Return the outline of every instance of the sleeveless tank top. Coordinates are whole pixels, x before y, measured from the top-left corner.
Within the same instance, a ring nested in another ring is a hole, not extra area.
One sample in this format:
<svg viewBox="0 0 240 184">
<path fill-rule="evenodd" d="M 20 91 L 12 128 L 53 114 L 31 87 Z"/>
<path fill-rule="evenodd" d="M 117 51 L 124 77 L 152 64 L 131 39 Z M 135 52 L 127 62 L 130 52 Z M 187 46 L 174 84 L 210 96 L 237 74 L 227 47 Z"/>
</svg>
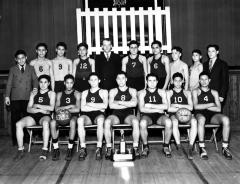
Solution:
<svg viewBox="0 0 240 184">
<path fill-rule="evenodd" d="M 91 67 L 89 60 L 89 58 L 88 58 L 84 60 L 80 58 L 79 57 L 79 62 L 77 66 L 76 71 L 75 78 L 80 78 L 80 79 L 84 78 L 87 79 L 91 72 L 92 72 Z"/>
<path fill-rule="evenodd" d="M 139 60 L 139 55 L 134 59 L 132 59 L 129 55 L 128 57 L 128 61 L 126 67 L 126 72 L 128 77 L 135 78 L 144 76 L 144 72 L 143 65 Z"/>
</svg>

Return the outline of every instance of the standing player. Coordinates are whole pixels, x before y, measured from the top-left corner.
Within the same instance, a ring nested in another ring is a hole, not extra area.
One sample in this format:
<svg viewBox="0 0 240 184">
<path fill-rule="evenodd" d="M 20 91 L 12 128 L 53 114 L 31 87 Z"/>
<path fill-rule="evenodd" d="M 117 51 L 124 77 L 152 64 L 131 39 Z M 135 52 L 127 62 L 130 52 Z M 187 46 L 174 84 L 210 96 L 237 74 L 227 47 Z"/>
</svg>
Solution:
<svg viewBox="0 0 240 184">
<path fill-rule="evenodd" d="M 51 87 L 53 91 L 54 89 L 54 79 L 52 63 L 49 59 L 46 58 L 47 53 L 48 49 L 46 44 L 44 43 L 38 43 L 36 46 L 36 48 L 37 58 L 31 61 L 30 64 L 30 65 L 34 67 L 37 77 L 44 74 L 49 75 L 51 78 Z"/>
<path fill-rule="evenodd" d="M 122 59 L 122 71 L 126 72 L 127 76 L 128 76 L 127 85 L 132 88 L 134 88 L 138 91 L 139 91 L 145 88 L 145 78 L 147 74 L 147 66 L 146 57 L 142 55 L 138 54 L 138 50 L 139 44 L 137 41 L 133 40 L 129 42 L 129 48 L 130 54 Z"/>
<path fill-rule="evenodd" d="M 193 91 L 193 102 L 195 110 L 196 117 L 198 122 L 198 133 L 200 152 L 200 157 L 205 160 L 208 159 L 207 150 L 206 152 L 204 140 L 205 132 L 205 123 L 216 124 L 222 124 L 223 128 L 222 133 L 223 140 L 222 145 L 222 153 L 226 159 L 232 160 L 232 156 L 229 149 L 229 143 L 230 125 L 230 121 L 228 117 L 222 114 L 221 113 L 221 106 L 218 92 L 208 87 L 211 80 L 209 75 L 208 73 L 204 71 L 199 76 L 200 83 L 200 87 Z"/>
<path fill-rule="evenodd" d="M 18 152 L 14 159 L 19 160 L 23 158 L 24 156 L 23 136 L 24 136 L 23 130 L 25 127 L 32 126 L 38 124 L 42 125 L 43 129 L 43 142 L 42 153 L 40 157 L 40 159 L 45 159 L 47 158 L 48 150 L 49 134 L 50 136 L 49 124 L 51 120 L 51 113 L 54 109 L 55 101 L 55 96 L 56 96 L 54 92 L 49 90 L 50 80 L 50 76 L 46 75 L 42 75 L 38 78 L 39 84 L 39 90 L 37 93 L 33 92 L 31 93 L 27 109 L 29 116 L 27 116 L 23 118 L 16 123 L 16 133 L 18 145 Z"/>
<path fill-rule="evenodd" d="M 109 90 L 113 88 L 117 87 L 116 81 L 113 79 L 116 79 L 116 75 L 121 71 L 121 59 L 119 55 L 111 51 L 112 49 L 112 41 L 108 38 L 104 38 L 102 42 L 102 46 L 103 52 L 99 55 L 96 56 L 96 71 L 99 76 L 101 80 L 100 86 L 102 89 L 106 89 Z"/>
<path fill-rule="evenodd" d="M 86 43 L 80 43 L 77 47 L 79 58 L 75 59 L 73 63 L 73 74 L 75 77 L 75 83 L 74 85 L 76 90 L 80 91 L 81 92 L 87 89 L 89 89 L 88 76 L 91 74 L 89 73 L 95 72 L 95 60 L 90 58 L 87 56 L 88 46 Z"/>
<path fill-rule="evenodd" d="M 165 126 L 165 137 L 163 149 L 163 153 L 164 153 L 166 157 L 171 157 L 171 153 L 169 149 L 169 143 L 172 133 L 172 123 L 170 119 L 164 114 L 164 111 L 168 109 L 168 106 L 166 94 L 165 90 L 159 89 L 157 87 L 158 80 L 156 75 L 151 73 L 149 74 L 148 74 L 146 78 L 147 82 L 147 89 L 140 91 L 138 95 L 139 103 L 139 108 L 141 113 L 140 126 L 140 133 L 143 143 L 143 151 L 141 154 L 142 157 L 147 157 L 149 153 L 149 148 L 147 140 L 148 134 L 148 133 L 147 129 L 148 125 L 156 124 Z"/>
<path fill-rule="evenodd" d="M 55 107 L 55 111 L 68 109 L 67 110 L 71 113 L 71 117 L 69 125 L 70 125 L 69 137 L 69 141 L 68 145 L 67 154 L 65 158 L 65 160 L 69 160 L 68 161 L 72 159 L 73 147 L 76 129 L 76 124 L 80 109 L 80 93 L 73 88 L 74 82 L 74 77 L 70 74 L 69 74 L 64 77 L 64 79 L 65 91 L 57 93 L 56 103 Z M 57 130 L 59 125 L 57 121 L 53 119 L 50 124 L 52 138 L 53 148 L 52 160 L 57 161 L 55 160 L 59 160 L 60 154 L 58 142 L 59 131 Z"/>
<path fill-rule="evenodd" d="M 167 94 L 169 105 L 168 111 L 170 115 L 170 118 L 173 124 L 173 135 L 175 139 L 177 146 L 178 150 L 178 154 L 182 156 L 182 152 L 180 142 L 180 135 L 178 126 L 180 122 L 179 121 L 176 116 L 176 113 L 179 109 L 184 108 L 188 109 L 190 111 L 194 110 L 193 109 L 193 105 L 191 92 L 187 90 L 183 90 L 182 88 L 183 80 L 183 76 L 182 74 L 178 72 L 174 74 L 172 78 L 174 87 L 173 88 L 173 89 L 168 91 Z M 193 159 L 193 147 L 197 134 L 197 123 L 196 119 L 192 116 L 188 122 L 186 123 L 191 125 L 190 131 L 189 142 L 188 157 L 189 159 Z"/>
<path fill-rule="evenodd" d="M 176 46 L 172 48 L 172 57 L 173 61 L 174 62 L 170 63 L 170 67 L 171 79 L 173 75 L 173 74 L 177 72 L 181 73 L 184 77 L 184 89 L 187 90 L 188 90 L 189 76 L 188 65 L 184 62 L 181 60 L 182 52 L 182 48 L 181 48 L 177 46 Z M 171 81 L 171 84 L 173 84 L 173 81 Z"/>
<path fill-rule="evenodd" d="M 67 48 L 67 45 L 63 42 L 58 42 L 56 46 L 56 52 L 57 56 L 52 61 L 53 65 L 53 69 L 55 82 L 55 92 L 60 92 L 65 90 L 64 81 L 64 76 L 68 74 L 72 74 L 72 62 L 71 60 L 66 58 L 65 56 Z"/>
<path fill-rule="evenodd" d="M 113 110 L 112 115 L 108 116 L 108 117 L 105 121 L 104 130 L 104 134 L 105 136 L 107 149 L 105 157 L 107 159 L 111 159 L 113 155 L 111 140 L 111 129 L 112 125 L 121 124 L 119 123 L 125 124 L 123 123 L 128 124 L 132 126 L 133 130 L 132 134 L 133 138 L 133 154 L 135 158 L 140 158 L 140 155 L 138 147 L 139 135 L 139 123 L 138 119 L 134 115 L 133 108 L 136 107 L 137 103 L 137 93 L 136 89 L 127 87 L 126 85 L 127 79 L 126 74 L 125 72 L 121 72 L 117 74 L 117 76 L 116 80 L 118 84 L 118 88 L 111 89 L 109 95 L 109 103 L 110 109 L 112 109 Z"/>
<path fill-rule="evenodd" d="M 158 77 L 158 81 L 157 88 L 163 89 L 165 90 L 167 89 L 170 78 L 170 73 L 169 60 L 168 56 L 162 55 L 161 53 L 162 49 L 162 45 L 161 42 L 156 40 L 157 41 L 152 42 L 151 46 L 153 54 L 153 56 L 149 58 L 148 59 L 148 73 L 152 73 L 156 75 Z"/>
<path fill-rule="evenodd" d="M 87 155 L 86 145 L 85 138 L 86 134 L 85 127 L 83 126 L 88 125 L 97 124 L 97 145 L 96 156 L 96 160 L 98 160 L 102 159 L 102 145 L 103 135 L 104 129 L 103 129 L 105 117 L 105 109 L 107 108 L 108 104 L 108 91 L 103 89 L 99 88 L 100 79 L 96 73 L 91 73 L 89 76 L 89 83 L 91 87 L 91 88 L 82 92 L 81 99 L 81 115 L 78 119 L 77 124 L 78 122 L 78 133 L 80 140 L 81 147 L 79 156 L 79 160 L 84 160 Z"/>
</svg>

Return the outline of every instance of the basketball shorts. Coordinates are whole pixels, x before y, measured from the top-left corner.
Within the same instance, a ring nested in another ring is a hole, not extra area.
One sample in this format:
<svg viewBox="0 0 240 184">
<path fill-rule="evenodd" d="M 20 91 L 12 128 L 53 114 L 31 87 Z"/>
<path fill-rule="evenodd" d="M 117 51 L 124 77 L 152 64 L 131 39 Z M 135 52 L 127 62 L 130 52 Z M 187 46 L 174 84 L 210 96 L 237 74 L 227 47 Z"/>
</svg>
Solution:
<svg viewBox="0 0 240 184">
<path fill-rule="evenodd" d="M 120 123 L 122 123 L 123 124 L 126 117 L 130 115 L 131 115 L 135 114 L 133 113 L 133 109 L 131 108 L 126 108 L 128 109 L 123 109 L 113 110 L 113 111 L 112 115 L 114 115 L 118 117 L 120 121 Z"/>
<path fill-rule="evenodd" d="M 88 82 L 88 79 L 86 78 L 82 79 L 84 78 L 76 78 L 75 81 L 74 85 L 74 89 L 79 90 L 77 91 L 81 92 L 90 88 L 90 86 Z"/>
<path fill-rule="evenodd" d="M 165 114 L 163 113 L 141 113 L 141 117 L 146 116 L 150 118 L 152 120 L 152 124 L 156 124 L 158 119 Z"/>
<path fill-rule="evenodd" d="M 97 117 L 100 115 L 104 115 L 105 117 L 105 113 L 101 111 L 92 111 L 90 112 L 81 112 L 81 115 L 85 115 L 89 117 L 92 123 L 96 123 L 94 121 L 96 118 Z"/>
<path fill-rule="evenodd" d="M 209 124 L 210 122 L 212 117 L 216 114 L 217 114 L 217 112 L 206 110 L 208 109 L 203 109 L 205 110 L 195 110 L 194 114 L 197 115 L 197 114 L 201 114 L 206 118 L 206 122 L 204 123 Z"/>
<path fill-rule="evenodd" d="M 51 118 L 50 114 L 36 113 L 32 113 L 28 115 L 30 116 L 35 120 L 36 124 L 39 124 L 40 119 L 45 116 L 47 116 Z"/>
</svg>

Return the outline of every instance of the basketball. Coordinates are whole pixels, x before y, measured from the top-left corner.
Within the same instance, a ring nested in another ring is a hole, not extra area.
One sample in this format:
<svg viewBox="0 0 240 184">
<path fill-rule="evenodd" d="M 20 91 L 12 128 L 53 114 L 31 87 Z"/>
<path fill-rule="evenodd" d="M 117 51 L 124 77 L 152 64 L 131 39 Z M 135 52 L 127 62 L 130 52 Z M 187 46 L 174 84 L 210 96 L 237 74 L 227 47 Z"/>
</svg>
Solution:
<svg viewBox="0 0 240 184">
<path fill-rule="evenodd" d="M 180 122 L 185 123 L 189 121 L 192 115 L 190 110 L 189 110 L 185 108 L 181 108 L 177 110 L 179 111 L 176 112 L 176 116 L 179 121 Z"/>
<path fill-rule="evenodd" d="M 56 120 L 59 124 L 60 125 L 64 126 L 70 123 L 71 115 L 71 113 L 66 109 L 61 109 L 57 111 L 56 114 Z"/>
</svg>

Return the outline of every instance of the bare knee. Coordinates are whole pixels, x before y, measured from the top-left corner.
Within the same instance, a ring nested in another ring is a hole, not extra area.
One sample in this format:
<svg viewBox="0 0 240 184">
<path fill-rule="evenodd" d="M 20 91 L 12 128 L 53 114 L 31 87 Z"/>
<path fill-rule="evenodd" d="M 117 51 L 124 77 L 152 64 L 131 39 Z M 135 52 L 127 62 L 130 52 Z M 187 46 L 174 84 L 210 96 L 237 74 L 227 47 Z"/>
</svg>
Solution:
<svg viewBox="0 0 240 184">
<path fill-rule="evenodd" d="M 228 127 L 230 126 L 230 119 L 226 116 L 225 115 L 222 119 L 223 126 Z"/>
<path fill-rule="evenodd" d="M 146 130 L 147 128 L 148 123 L 147 122 L 146 120 L 141 120 L 140 123 L 140 129 L 142 130 Z"/>
<path fill-rule="evenodd" d="M 198 120 L 198 126 L 200 127 L 204 127 L 205 126 L 206 118 L 204 117 L 199 117 Z"/>
<path fill-rule="evenodd" d="M 172 121 L 170 119 L 166 119 L 165 122 L 165 128 L 171 129 L 173 125 Z"/>
<path fill-rule="evenodd" d="M 79 117 L 77 121 L 78 127 L 79 127 L 82 126 L 80 127 L 84 126 L 84 118 L 83 117 Z"/>
</svg>

